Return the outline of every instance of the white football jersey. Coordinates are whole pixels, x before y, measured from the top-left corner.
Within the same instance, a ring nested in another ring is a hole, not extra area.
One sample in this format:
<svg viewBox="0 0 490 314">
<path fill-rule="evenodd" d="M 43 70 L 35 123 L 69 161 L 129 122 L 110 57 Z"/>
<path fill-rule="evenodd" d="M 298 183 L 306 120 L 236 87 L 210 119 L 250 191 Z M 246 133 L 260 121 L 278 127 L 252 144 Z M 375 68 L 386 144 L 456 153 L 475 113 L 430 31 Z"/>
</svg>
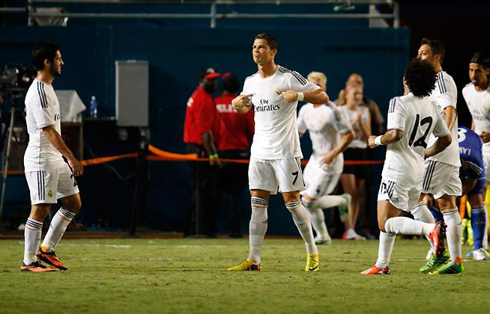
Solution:
<svg viewBox="0 0 490 314">
<path fill-rule="evenodd" d="M 364 106 L 358 106 L 358 110 L 354 111 L 349 109 L 344 105 L 339 107 L 341 111 L 344 115 L 350 125 L 353 125 L 353 130 L 355 134 L 355 139 L 349 144 L 348 148 L 358 148 L 362 149 L 367 148 L 367 139 L 363 139 L 359 123 L 354 123 L 358 118 L 359 112 L 360 110 L 362 117 L 363 121 L 367 126 L 369 118 L 369 109 Z"/>
<path fill-rule="evenodd" d="M 299 134 L 303 134 L 307 131 L 309 132 L 313 150 L 312 156 L 321 157 L 335 148 L 338 144 L 340 140 L 340 134 L 350 131 L 350 127 L 343 114 L 337 106 L 332 102 L 327 103 L 327 104 L 316 107 L 310 103 L 305 104 L 300 108 L 297 125 Z M 332 161 L 332 165 L 336 165 L 342 158 L 337 157 Z M 340 169 L 343 165 L 340 162 Z"/>
<path fill-rule="evenodd" d="M 29 138 L 29 142 L 24 157 L 24 161 L 25 171 L 42 171 L 48 169 L 55 169 L 63 166 L 64 162 L 61 154 L 49 141 L 43 133 L 42 128 L 52 125 L 61 136 L 61 129 L 60 108 L 58 99 L 52 86 L 37 79 L 35 79 L 29 88 L 25 98 L 26 112 L 26 121 Z"/>
<path fill-rule="evenodd" d="M 428 97 L 423 98 L 415 97 L 411 92 L 408 95 L 394 98 L 390 101 L 388 112 L 387 125 L 387 130 L 396 129 L 404 131 L 404 135 L 400 141 L 387 145 L 386 159 L 384 165 L 382 175 L 391 179 L 412 184 L 418 184 L 422 181 L 424 170 L 424 157 L 425 149 L 431 146 L 427 144 L 428 136 L 445 136 L 450 133 L 441 115 L 437 106 L 433 105 Z M 453 142 L 457 142 L 457 138 L 453 138 Z"/>
<path fill-rule="evenodd" d="M 479 92 L 475 90 L 474 84 L 470 83 L 463 88 L 462 93 L 472 117 L 474 122 L 475 130 L 476 134 L 481 134 L 481 132 L 490 132 L 490 86 L 484 91 Z M 483 143 L 483 152 L 490 153 L 490 143 Z"/>
<path fill-rule="evenodd" d="M 434 89 L 429 97 L 433 104 L 437 105 L 442 116 L 444 117 L 444 109 L 450 106 L 456 108 L 457 98 L 457 87 L 452 77 L 444 71 L 440 71 L 437 75 L 436 81 Z M 433 157 L 429 158 L 430 159 L 442 162 L 459 167 L 461 166 L 459 154 L 459 148 L 457 140 L 458 126 L 458 119 L 456 114 L 456 119 L 451 130 L 451 135 L 454 140 L 452 142 L 445 150 Z M 432 135 L 429 141 L 429 147 L 435 142 L 436 138 Z"/>
<path fill-rule="evenodd" d="M 277 87 L 282 91 L 293 90 L 299 92 L 310 92 L 320 88 L 318 86 L 309 82 L 297 72 L 289 70 L 279 65 L 277 71 L 272 75 L 266 78 L 262 78 L 259 73 L 253 75 L 246 78 L 241 95 L 253 95 L 251 99 L 254 111 L 255 131 L 251 148 L 251 157 L 259 159 L 272 160 L 298 157 L 302 159 L 299 137 L 296 125 L 296 118 L 297 102 L 287 104 L 282 95 L 278 95 L 275 91 Z"/>
</svg>

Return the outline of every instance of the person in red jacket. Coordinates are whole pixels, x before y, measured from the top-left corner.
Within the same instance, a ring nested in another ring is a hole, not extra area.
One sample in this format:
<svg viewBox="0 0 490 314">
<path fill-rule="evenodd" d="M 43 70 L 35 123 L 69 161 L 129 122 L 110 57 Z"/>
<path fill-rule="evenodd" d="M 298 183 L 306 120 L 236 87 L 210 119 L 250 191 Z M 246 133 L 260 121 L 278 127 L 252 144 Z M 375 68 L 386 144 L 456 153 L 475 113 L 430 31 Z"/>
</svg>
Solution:
<svg viewBox="0 0 490 314">
<path fill-rule="evenodd" d="M 239 114 L 233 106 L 232 101 L 237 95 L 239 84 L 235 75 L 229 72 L 222 75 L 223 91 L 221 96 L 215 98 L 216 106 L 222 120 L 220 136 L 218 142 L 218 149 L 220 158 L 237 159 L 248 159 L 249 155 L 248 150 L 250 143 L 254 133 L 254 120 L 253 109 L 244 115 Z M 248 168 L 246 164 L 228 163 L 224 163 L 220 172 L 219 185 L 220 196 L 224 194 L 226 200 L 227 212 L 229 213 L 228 230 L 230 237 L 242 237 L 240 213 L 242 196 L 248 180 L 247 172 Z"/>
<path fill-rule="evenodd" d="M 187 102 L 187 106 L 184 129 L 184 142 L 189 153 L 195 153 L 200 157 L 209 158 L 210 162 L 191 162 L 190 164 L 193 181 L 193 192 L 192 194 L 188 228 L 185 233 L 186 236 L 201 237 L 215 237 L 217 198 L 217 187 L 220 162 L 218 158 L 217 144 L 219 139 L 221 121 L 212 94 L 217 90 L 217 79 L 221 75 L 210 68 L 201 71 L 199 78 L 199 85 Z"/>
</svg>

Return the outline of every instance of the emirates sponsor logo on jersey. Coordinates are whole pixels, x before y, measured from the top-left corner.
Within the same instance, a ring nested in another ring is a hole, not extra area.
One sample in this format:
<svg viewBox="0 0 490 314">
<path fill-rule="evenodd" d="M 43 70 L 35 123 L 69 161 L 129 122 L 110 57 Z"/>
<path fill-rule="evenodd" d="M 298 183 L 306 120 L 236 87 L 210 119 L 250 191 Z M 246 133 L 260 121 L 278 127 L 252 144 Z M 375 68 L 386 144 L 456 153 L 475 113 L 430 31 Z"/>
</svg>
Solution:
<svg viewBox="0 0 490 314">
<path fill-rule="evenodd" d="M 280 106 L 277 104 L 273 104 L 269 105 L 269 100 L 265 99 L 260 99 L 259 104 L 260 105 L 254 106 L 254 111 L 257 112 L 264 112 L 275 111 L 280 110 Z"/>
</svg>

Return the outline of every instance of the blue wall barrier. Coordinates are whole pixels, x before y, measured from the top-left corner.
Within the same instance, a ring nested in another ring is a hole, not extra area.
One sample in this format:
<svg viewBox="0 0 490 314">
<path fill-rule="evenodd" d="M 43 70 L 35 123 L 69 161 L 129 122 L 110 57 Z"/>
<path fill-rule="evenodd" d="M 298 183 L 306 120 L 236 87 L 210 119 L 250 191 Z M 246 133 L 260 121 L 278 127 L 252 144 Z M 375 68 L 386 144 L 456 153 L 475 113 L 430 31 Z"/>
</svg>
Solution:
<svg viewBox="0 0 490 314">
<path fill-rule="evenodd" d="M 63 75 L 54 82 L 55 89 L 76 89 L 87 106 L 92 95 L 98 96 L 100 116 L 115 116 L 115 60 L 147 60 L 150 64 L 150 121 L 151 143 L 161 149 L 176 152 L 185 152 L 182 135 L 187 100 L 197 85 L 199 68 L 212 66 L 218 71 L 232 71 L 242 79 L 258 70 L 251 57 L 251 47 L 254 35 L 265 31 L 274 34 L 279 40 L 279 52 L 276 58 L 277 63 L 306 75 L 313 70 L 325 72 L 328 77 L 328 92 L 332 100 L 336 98 L 348 75 L 355 71 L 364 77 L 366 94 L 377 102 L 385 116 L 389 99 L 402 93 L 401 79 L 409 54 L 409 31 L 405 29 L 371 29 L 363 27 L 310 28 L 303 29 L 254 27 L 231 29 L 173 28 L 153 26 L 88 26 L 51 27 L 29 27 L 11 26 L 0 27 L 0 64 L 15 62 L 30 65 L 30 51 L 38 40 L 53 40 L 61 44 L 66 65 L 63 69 Z M 190 194 L 190 179 L 186 162 L 150 162 L 149 198 L 147 222 L 150 227 L 170 231 L 180 231 L 184 229 L 188 201 Z M 130 210 L 133 203 L 132 179 L 120 183 L 115 176 L 114 183 L 104 185 L 102 190 L 82 194 L 85 199 L 85 211 L 93 213 L 102 205 L 107 212 L 111 226 L 123 228 L 128 227 Z M 289 214 L 279 200 L 273 200 L 271 207 L 271 222 L 268 233 L 280 235 L 297 233 Z M 131 172 L 135 164 L 129 161 L 115 161 L 113 166 L 125 173 Z M 244 230 L 248 219 L 248 199 L 244 197 Z M 80 182 L 82 191 L 85 185 L 97 184 L 88 177 Z M 305 138 L 305 157 L 311 152 L 311 144 Z M 96 152 L 101 156 L 116 153 L 104 150 Z M 95 166 L 108 176 L 110 171 L 102 166 Z M 375 192 L 371 192 L 370 202 L 375 202 Z M 91 220 L 92 215 L 86 215 L 85 219 Z M 24 202 L 30 201 L 26 193 Z M 375 168 L 377 178 L 380 169 Z M 384 156 L 380 150 L 379 159 Z"/>
</svg>

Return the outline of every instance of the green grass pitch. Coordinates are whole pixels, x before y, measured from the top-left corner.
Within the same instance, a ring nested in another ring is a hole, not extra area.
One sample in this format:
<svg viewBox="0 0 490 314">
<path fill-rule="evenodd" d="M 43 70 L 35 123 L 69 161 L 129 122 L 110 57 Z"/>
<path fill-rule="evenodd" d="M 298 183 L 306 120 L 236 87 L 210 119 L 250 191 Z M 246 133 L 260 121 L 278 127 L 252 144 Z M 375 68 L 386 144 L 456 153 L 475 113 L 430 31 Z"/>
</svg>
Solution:
<svg viewBox="0 0 490 314">
<path fill-rule="evenodd" d="M 248 239 L 217 239 L 195 240 L 181 239 L 159 240 L 137 239 L 112 239 L 108 240 L 63 240 L 56 251 L 61 259 L 70 267 L 69 271 L 42 274 L 20 272 L 19 267 L 23 252 L 23 242 L 18 240 L 0 240 L 0 313 L 257 313 L 451 313 L 490 313 L 490 262 L 465 261 L 466 272 L 453 276 L 431 276 L 418 273 L 418 268 L 423 265 L 428 243 L 421 240 L 397 240 L 391 264 L 392 274 L 388 276 L 362 276 L 357 274 L 373 264 L 377 255 L 378 241 L 334 241 L 333 246 L 320 246 L 321 266 L 320 272 L 304 273 L 305 257 L 304 247 L 300 239 L 266 239 L 263 249 L 263 271 L 232 273 L 224 271 L 229 266 L 233 266 L 247 257 Z"/>
</svg>

